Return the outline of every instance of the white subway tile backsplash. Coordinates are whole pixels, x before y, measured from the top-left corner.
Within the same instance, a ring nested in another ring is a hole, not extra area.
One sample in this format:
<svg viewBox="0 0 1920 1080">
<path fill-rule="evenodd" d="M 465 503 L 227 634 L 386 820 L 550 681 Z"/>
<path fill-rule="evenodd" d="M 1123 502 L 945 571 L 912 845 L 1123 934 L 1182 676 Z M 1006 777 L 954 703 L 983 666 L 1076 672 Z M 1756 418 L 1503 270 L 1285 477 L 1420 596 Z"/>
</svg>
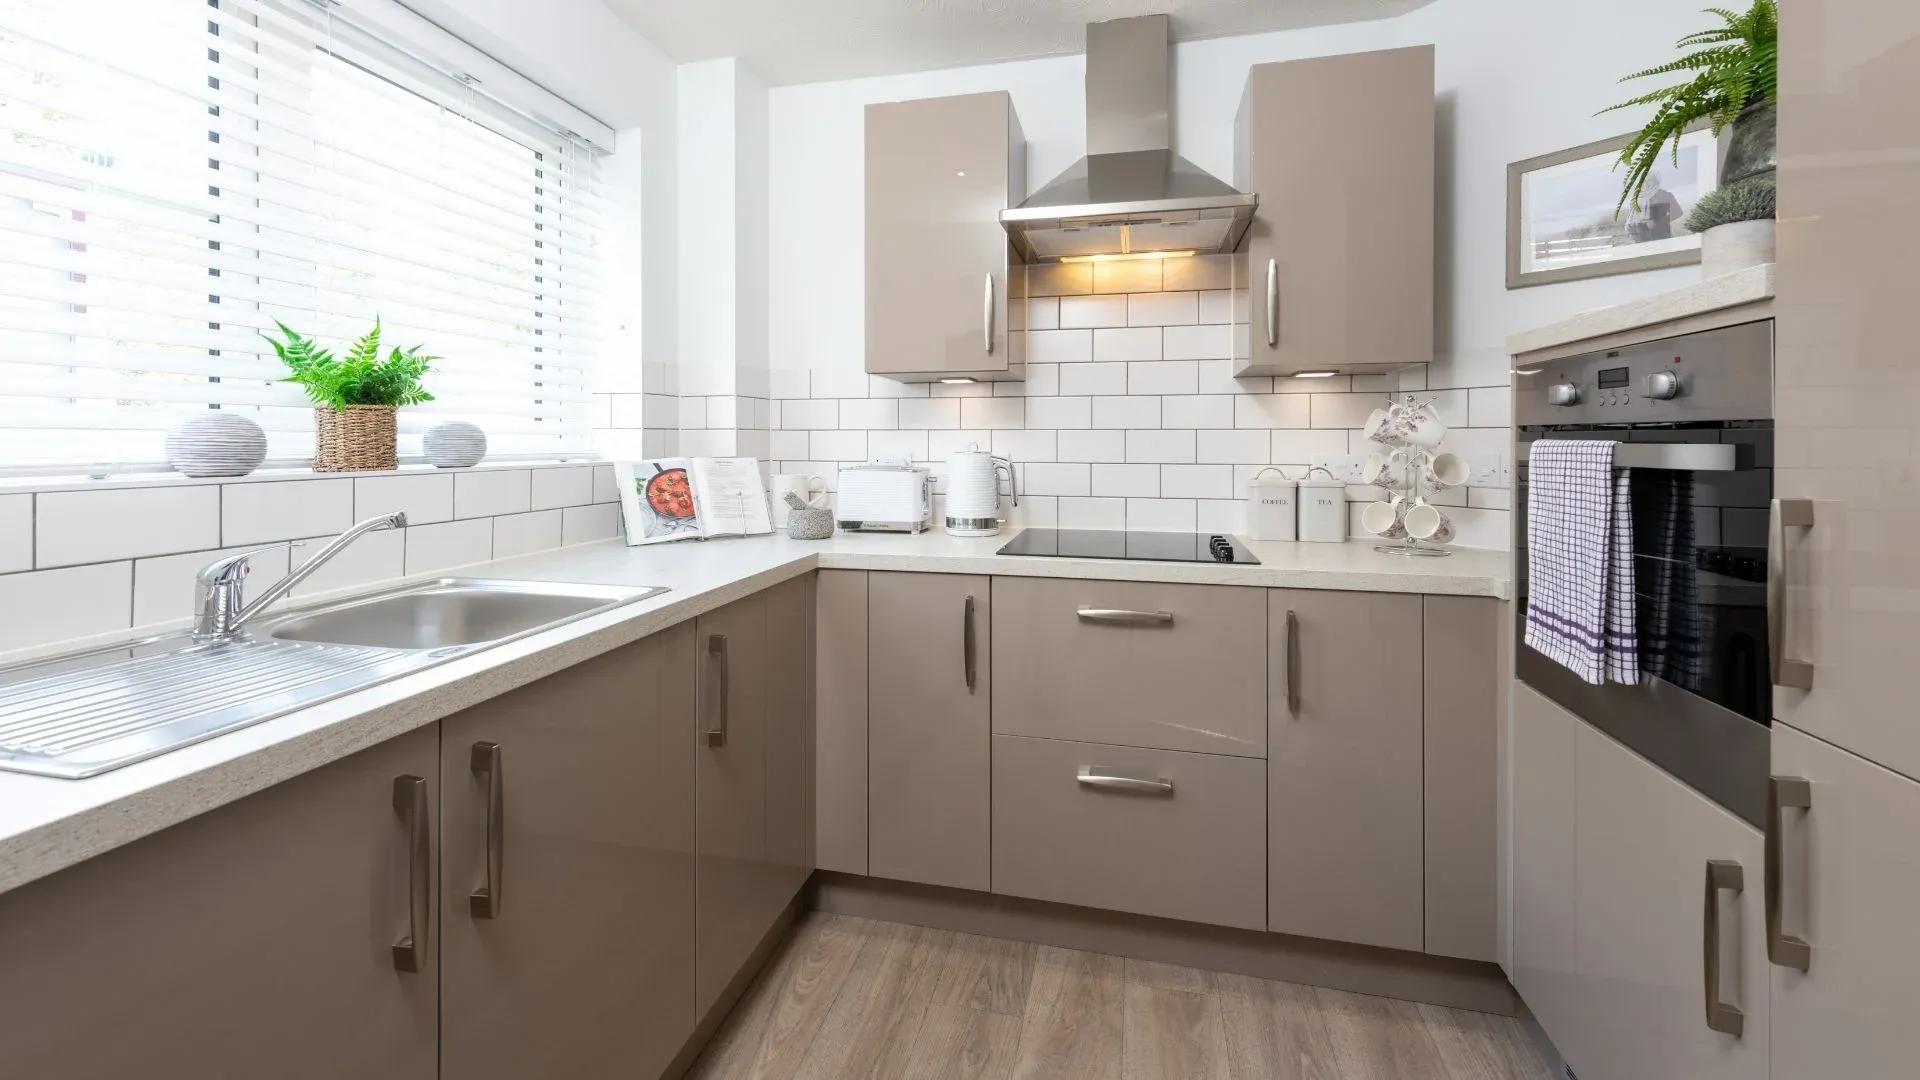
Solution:
<svg viewBox="0 0 1920 1080">
<path fill-rule="evenodd" d="M 645 394 L 643 398 L 643 426 L 647 428 L 677 428 L 679 417 L 679 398 L 670 396 L 655 394 Z"/>
<path fill-rule="evenodd" d="M 292 590 L 295 598 L 360 587 L 403 576 L 405 572 L 405 529 L 367 533 L 341 551 Z M 317 535 L 295 542 L 291 555 L 291 566 L 301 567 L 333 537 L 329 535 Z"/>
<path fill-rule="evenodd" d="M 1027 315 L 1026 330 L 1049 330 L 1059 328 L 1060 310 L 1059 299 L 1054 297 L 1038 297 L 1027 300 Z"/>
<path fill-rule="evenodd" d="M 992 432 L 991 450 L 995 454 L 1016 461 L 1046 462 L 1055 461 L 1057 454 L 1057 432 L 1053 430 L 1028 428 L 1024 429 L 1000 429 Z"/>
<path fill-rule="evenodd" d="M 33 564 L 33 536 L 34 495 L 29 494 L 0 495 L 0 574 L 31 569 Z"/>
<path fill-rule="evenodd" d="M 1163 332 L 1163 353 L 1166 360 L 1212 360 L 1228 358 L 1231 354 L 1231 328 L 1226 325 L 1167 326 Z"/>
<path fill-rule="evenodd" d="M 493 559 L 503 559 L 558 548 L 562 543 L 562 528 L 563 510 L 551 509 L 516 515 L 507 515 L 491 519 L 493 530 L 492 549 Z"/>
<path fill-rule="evenodd" d="M 1442 423 L 1451 428 L 1463 428 L 1469 426 L 1469 391 L 1464 388 L 1429 392 L 1418 396 L 1422 400 L 1430 400 Z"/>
<path fill-rule="evenodd" d="M 488 561 L 493 557 L 494 520 L 490 519 L 471 519 L 408 527 L 405 531 L 404 568 L 408 575 L 428 573 Z"/>
<path fill-rule="evenodd" d="M 1058 326 L 1062 329 L 1077 329 L 1127 326 L 1128 301 L 1125 295 L 1064 296 L 1058 300 Z"/>
<path fill-rule="evenodd" d="M 961 400 L 961 427 L 973 429 L 1019 428 L 1024 424 L 1026 400 L 1019 398 L 971 398 Z"/>
<path fill-rule="evenodd" d="M 250 561 L 245 583 L 246 596 L 255 596 L 279 582 L 289 570 L 290 550 L 287 546 L 273 546 L 263 550 L 242 546 L 231 548 L 140 559 L 134 562 L 132 582 L 132 626 L 141 627 L 191 618 L 196 612 L 195 577 L 199 570 L 217 559 L 254 550 L 260 551 Z"/>
<path fill-rule="evenodd" d="M 1226 395 L 1183 395 L 1163 397 L 1161 401 L 1161 424 L 1166 427 L 1212 429 L 1232 428 L 1234 424 L 1233 397 Z"/>
<path fill-rule="evenodd" d="M 1234 293 L 1225 289 L 1200 291 L 1198 295 L 1198 319 L 1200 324 L 1226 324 L 1232 322 L 1233 299 Z"/>
<path fill-rule="evenodd" d="M 599 465 L 593 467 L 593 502 L 611 502 L 618 501 L 620 497 L 613 465 Z"/>
<path fill-rule="evenodd" d="M 838 413 L 839 402 L 835 400 L 787 400 L 780 403 L 779 426 L 785 430 L 821 430 L 834 429 L 839 426 Z"/>
<path fill-rule="evenodd" d="M 1192 532 L 1197 528 L 1197 509 L 1195 500 L 1186 498 L 1131 498 L 1126 501 L 1127 529 L 1141 531 Z"/>
<path fill-rule="evenodd" d="M 930 384 L 922 382 L 918 383 L 910 383 L 875 375 L 869 377 L 869 387 L 868 396 L 876 398 L 925 398 L 930 396 Z"/>
<path fill-rule="evenodd" d="M 454 478 L 454 516 L 459 519 L 528 512 L 531 508 L 531 470 L 489 470 L 459 473 Z M 294 535 L 314 535 L 325 530 L 306 529 Z M 233 491 L 228 492 L 228 502 L 231 507 Z"/>
<path fill-rule="evenodd" d="M 948 458 L 955 452 L 979 449 L 991 449 L 992 431 L 967 429 L 969 430 L 938 430 L 928 432 L 928 455 L 926 460 L 936 465 L 936 474 L 943 469 Z"/>
<path fill-rule="evenodd" d="M 1104 294 L 1158 293 L 1164 286 L 1161 260 L 1122 260 L 1093 263 L 1093 292 Z"/>
<path fill-rule="evenodd" d="M 1195 459 L 1195 432 L 1191 430 L 1129 430 L 1127 434 L 1126 449 L 1127 461 L 1134 463 L 1193 463 Z"/>
<path fill-rule="evenodd" d="M 1015 528 L 1049 528 L 1058 527 L 1058 498 L 1053 496 L 1029 495 L 1023 489 L 1018 506 L 1008 506 L 1008 523 Z"/>
<path fill-rule="evenodd" d="M 804 430 L 775 430 L 770 433 L 770 449 L 769 458 L 773 460 L 799 459 L 807 457 L 809 450 L 809 432 Z"/>
<path fill-rule="evenodd" d="M 902 399 L 899 404 L 899 426 L 904 429 L 951 429 L 960 427 L 960 401 L 955 399 Z"/>
<path fill-rule="evenodd" d="M 219 546 L 220 487 L 213 485 L 198 486 L 114 489 L 93 491 L 42 492 L 35 498 L 35 566 L 45 568 L 206 549 Z"/>
<path fill-rule="evenodd" d="M 1230 464 L 1199 464 L 1191 465 L 1169 464 L 1161 466 L 1161 495 L 1169 497 L 1190 498 L 1230 498 L 1233 491 L 1233 471 Z"/>
<path fill-rule="evenodd" d="M 1134 395 L 1189 395 L 1198 393 L 1198 363 L 1194 361 L 1160 361 L 1162 362 L 1130 363 L 1127 370 L 1127 393 Z"/>
<path fill-rule="evenodd" d="M 1060 374 L 1060 392 L 1064 395 L 1124 395 L 1127 391 L 1127 365 L 1122 363 L 1090 363 L 1062 367 Z"/>
<path fill-rule="evenodd" d="M 896 399 L 853 399 L 840 401 L 839 424 L 842 429 L 894 429 L 899 427 L 900 400 Z"/>
<path fill-rule="evenodd" d="M 1027 356 L 1029 363 L 1066 364 L 1090 362 L 1092 358 L 1093 331 L 1086 329 L 1063 329 L 1059 330 L 1030 332 L 1027 338 Z"/>
<path fill-rule="evenodd" d="M 814 431 L 810 437 L 810 457 L 817 460 L 858 462 L 866 460 L 868 455 L 868 433 L 862 429 L 841 431 Z"/>
<path fill-rule="evenodd" d="M 353 518 L 357 521 L 385 513 L 404 512 L 411 526 L 446 521 L 453 519 L 454 474 L 430 474 L 364 477 L 354 479 Z"/>
<path fill-rule="evenodd" d="M 221 535 L 219 543 L 207 547 L 246 545 L 342 532 L 353 524 L 354 481 L 350 479 L 320 479 L 233 484 L 224 486 L 221 496 Z M 498 473 L 473 473 L 466 476 L 502 476 Z"/>
<path fill-rule="evenodd" d="M 1135 293 L 1129 297 L 1128 326 L 1159 326 L 1193 324 L 1198 322 L 1198 294 L 1194 292 Z"/>
<path fill-rule="evenodd" d="M 1092 421 L 1094 428 L 1123 430 L 1157 428 L 1161 426 L 1160 399 L 1156 397 L 1102 396 L 1093 399 Z"/>
<path fill-rule="evenodd" d="M 1127 527 L 1127 500 L 1123 498 L 1094 498 L 1060 497 L 1058 509 L 1058 527 L 1065 529 L 1123 529 Z"/>
<path fill-rule="evenodd" d="M 1016 463 L 1020 492 L 1023 501 L 1032 496 L 1086 496 L 1090 494 L 1090 464 L 1080 463 L 1032 462 L 1028 463 Z"/>
<path fill-rule="evenodd" d="M 1087 428 L 1091 426 L 1091 399 L 1085 396 L 1029 398 L 1026 404 L 1026 423 L 1032 427 L 1058 429 L 1067 428 Z"/>
<path fill-rule="evenodd" d="M 1196 531 L 1223 534 L 1244 534 L 1247 529 L 1246 504 L 1243 497 L 1223 500 L 1201 499 L 1197 501 Z"/>
<path fill-rule="evenodd" d="M 1310 399 L 1306 396 L 1274 394 L 1246 394 L 1235 398 L 1235 426 L 1243 428 L 1290 428 L 1307 427 L 1310 414 Z"/>
<path fill-rule="evenodd" d="M 924 430 L 875 430 L 868 433 L 868 457 L 873 460 L 891 460 L 922 461 L 927 459 L 928 445 L 928 433 Z"/>
<path fill-rule="evenodd" d="M 1511 508 L 1511 494 L 1510 489 L 1486 487 L 1467 488 L 1468 505 L 1475 508 L 1498 510 L 1507 510 Z"/>
<path fill-rule="evenodd" d="M 1200 362 L 1200 392 L 1208 394 L 1263 394 L 1273 392 L 1275 380 L 1269 376 L 1235 377 L 1232 372 L 1233 360 L 1205 360 Z"/>
<path fill-rule="evenodd" d="M 615 538 L 621 535 L 620 504 L 597 504 L 583 507 L 568 507 L 563 510 L 562 543 L 567 546 Z"/>
<path fill-rule="evenodd" d="M 828 369 L 813 369 L 809 396 L 818 399 L 841 399 L 866 397 L 869 393 L 870 381 L 864 370 L 858 367 Z"/>
<path fill-rule="evenodd" d="M 1510 387 L 1476 388 L 1469 390 L 1468 427 L 1507 427 L 1512 423 L 1513 407 L 1513 397 Z"/>
<path fill-rule="evenodd" d="M 1118 363 L 1160 361 L 1163 357 L 1163 330 L 1159 327 L 1134 327 L 1098 330 L 1094 331 L 1094 360 L 1098 362 Z"/>
<path fill-rule="evenodd" d="M 584 505 L 594 502 L 592 466 L 532 470 L 530 509 L 535 510 L 553 509 L 567 506 Z"/>
<path fill-rule="evenodd" d="M 1349 453 L 1350 435 L 1344 430 L 1295 429 L 1273 431 L 1270 461 L 1277 464 L 1310 465 L 1316 457 L 1329 454 L 1338 455 Z"/>
<path fill-rule="evenodd" d="M 32 618 L 14 617 L 0 619 L 0 653 L 126 629 L 131 626 L 132 562 L 123 561 L 0 575 L 0 610 L 12 613 L 32 612 Z"/>
<path fill-rule="evenodd" d="M 1051 364 L 1028 364 L 1026 369 L 1026 378 L 1022 380 L 1006 380 L 992 383 L 994 396 L 1031 397 L 1058 395 L 1060 365 Z"/>
<path fill-rule="evenodd" d="M 683 430 L 693 430 L 707 428 L 708 397 L 683 397 L 678 399 L 679 414 L 677 426 Z"/>
<path fill-rule="evenodd" d="M 1201 430 L 1196 433 L 1196 461 L 1203 463 L 1226 464 L 1264 464 L 1274 460 L 1269 455 L 1270 442 L 1268 431 L 1263 429 L 1239 429 L 1235 430 Z"/>
<path fill-rule="evenodd" d="M 810 384 L 811 374 L 807 369 L 773 368 L 768 371 L 769 397 L 780 400 L 793 399 L 803 399 L 811 396 Z"/>
<path fill-rule="evenodd" d="M 1123 462 L 1125 458 L 1125 432 L 1120 430 L 1061 430 L 1058 435 L 1058 456 L 1063 461 L 1092 462 Z"/>
<path fill-rule="evenodd" d="M 635 393 L 610 394 L 611 399 L 606 426 L 621 429 L 638 429 L 645 427 L 645 407 L 646 395 Z"/>
<path fill-rule="evenodd" d="M 1125 498 L 1156 497 L 1161 493 L 1160 480 L 1161 466 L 1152 464 L 1103 464 L 1091 465 L 1091 494 L 1096 496 Z"/>
</svg>

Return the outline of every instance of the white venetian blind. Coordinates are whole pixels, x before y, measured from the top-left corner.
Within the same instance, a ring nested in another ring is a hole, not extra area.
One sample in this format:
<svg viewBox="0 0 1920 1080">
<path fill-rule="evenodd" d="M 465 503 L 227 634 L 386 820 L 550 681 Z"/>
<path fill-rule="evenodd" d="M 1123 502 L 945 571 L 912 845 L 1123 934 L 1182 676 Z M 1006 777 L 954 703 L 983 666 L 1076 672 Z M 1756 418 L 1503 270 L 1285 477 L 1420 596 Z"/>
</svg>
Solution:
<svg viewBox="0 0 1920 1080">
<path fill-rule="evenodd" d="M 273 460 L 311 457 L 311 408 L 260 335 L 281 321 L 339 351 L 380 317 L 387 346 L 421 344 L 442 358 L 425 381 L 436 402 L 401 412 L 401 455 L 416 454 L 425 428 L 451 417 L 480 423 L 495 455 L 555 456 L 589 451 L 588 371 L 596 342 L 592 148 L 495 103 L 456 77 L 431 68 L 307 0 L 0 0 L 0 466 L 161 462 L 164 432 L 212 407 L 247 415 L 267 430 Z"/>
</svg>

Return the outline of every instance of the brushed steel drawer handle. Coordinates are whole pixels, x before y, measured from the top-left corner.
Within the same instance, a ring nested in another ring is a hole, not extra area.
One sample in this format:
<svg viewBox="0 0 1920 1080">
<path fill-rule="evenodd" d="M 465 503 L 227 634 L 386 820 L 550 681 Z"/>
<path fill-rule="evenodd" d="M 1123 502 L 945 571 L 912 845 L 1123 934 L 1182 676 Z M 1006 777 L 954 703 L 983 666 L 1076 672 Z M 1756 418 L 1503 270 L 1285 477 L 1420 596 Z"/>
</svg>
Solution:
<svg viewBox="0 0 1920 1080">
<path fill-rule="evenodd" d="M 1277 347 L 1279 332 L 1278 324 L 1280 313 L 1280 305 L 1277 260 L 1270 259 L 1267 266 L 1266 289 L 1266 333 L 1267 343 L 1270 348 Z"/>
<path fill-rule="evenodd" d="M 1811 785 L 1805 778 L 1776 776 L 1769 779 L 1765 843 L 1764 890 L 1768 956 L 1772 964 L 1805 972 L 1810 969 L 1811 945 L 1805 938 L 1785 933 L 1782 905 L 1782 883 L 1784 852 L 1782 812 L 1788 808 L 1811 812 Z"/>
<path fill-rule="evenodd" d="M 1077 780 L 1080 785 L 1100 789 L 1158 795 L 1173 795 L 1175 788 L 1174 782 L 1166 778 L 1148 778 L 1129 776 L 1094 766 L 1083 766 L 1078 770 Z"/>
<path fill-rule="evenodd" d="M 965 599 L 963 610 L 963 670 L 966 689 L 971 693 L 976 689 L 977 668 L 976 663 L 975 610 L 975 597 L 969 594 Z"/>
<path fill-rule="evenodd" d="M 470 913 L 476 919 L 497 919 L 501 910 L 505 851 L 504 832 L 504 788 L 502 751 L 498 742 L 480 741 L 472 745 L 470 763 L 471 772 L 486 788 L 486 852 L 485 883 L 470 893 Z"/>
<path fill-rule="evenodd" d="M 1298 619 L 1295 610 L 1288 609 L 1285 619 L 1285 699 L 1289 715 L 1298 717 L 1300 709 L 1300 689 L 1299 682 L 1300 664 Z"/>
<path fill-rule="evenodd" d="M 1129 625 L 1145 625 L 1172 626 L 1175 620 L 1174 613 L 1166 611 L 1151 611 L 1093 608 L 1079 608 L 1076 613 L 1081 621 Z"/>
<path fill-rule="evenodd" d="M 715 689 L 711 696 L 710 723 L 705 735 L 709 747 L 723 747 L 727 744 L 730 705 L 730 685 L 727 634 L 709 634 L 707 648 L 709 660 L 709 679 Z"/>
<path fill-rule="evenodd" d="M 984 352 L 989 355 L 993 354 L 995 331 L 996 300 L 993 274 L 987 273 L 984 279 L 983 304 L 983 342 Z"/>
<path fill-rule="evenodd" d="M 395 777 L 392 794 L 393 806 L 404 822 L 408 852 L 407 933 L 391 946 L 395 970 L 417 974 L 423 970 L 427 927 L 431 916 L 431 855 L 427 780 L 414 774 Z"/>
<path fill-rule="evenodd" d="M 1703 951 L 1706 1025 L 1710 1030 L 1740 1038 L 1744 1033 L 1744 1016 L 1741 1009 L 1721 999 L 1721 927 L 1719 913 L 1719 893 L 1725 890 L 1739 896 L 1744 887 L 1744 869 L 1737 861 L 1711 860 L 1706 863 L 1703 926 Z"/>
<path fill-rule="evenodd" d="M 1766 612 L 1773 685 L 1809 691 L 1814 687 L 1815 665 L 1807 661 L 1788 657 L 1785 643 L 1784 608 L 1787 587 L 1785 532 L 1787 528 L 1811 529 L 1815 523 L 1814 502 L 1809 499 L 1775 499 L 1770 503 L 1766 600 Z"/>
</svg>

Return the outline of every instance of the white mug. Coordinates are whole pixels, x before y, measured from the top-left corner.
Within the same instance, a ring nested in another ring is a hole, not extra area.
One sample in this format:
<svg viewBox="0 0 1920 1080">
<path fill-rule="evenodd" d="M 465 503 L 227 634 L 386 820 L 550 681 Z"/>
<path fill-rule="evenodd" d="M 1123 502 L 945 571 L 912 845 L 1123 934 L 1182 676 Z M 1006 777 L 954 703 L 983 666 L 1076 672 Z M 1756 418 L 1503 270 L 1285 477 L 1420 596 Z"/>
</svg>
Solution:
<svg viewBox="0 0 1920 1080">
<path fill-rule="evenodd" d="M 1421 500 L 1409 507 L 1401 519 L 1406 534 L 1416 539 L 1427 540 L 1436 543 L 1447 543 L 1454 538 L 1455 532 L 1451 520 L 1438 508 Z"/>
<path fill-rule="evenodd" d="M 1403 500 L 1396 498 L 1390 501 L 1372 502 L 1362 509 L 1361 526 L 1374 535 L 1389 539 L 1401 539 L 1407 535 L 1402 507 L 1406 505 Z"/>
<path fill-rule="evenodd" d="M 1470 477 L 1471 470 L 1466 460 L 1458 455 L 1447 453 L 1431 455 L 1423 471 L 1423 479 L 1430 488 L 1441 489 L 1460 486 L 1466 483 Z"/>
<path fill-rule="evenodd" d="M 1403 440 L 1410 445 L 1431 449 L 1437 447 L 1447 434 L 1448 428 L 1442 423 L 1432 405 L 1428 403 L 1417 407 L 1403 409 Z"/>
<path fill-rule="evenodd" d="M 804 474 L 777 474 L 772 477 L 770 488 L 773 523 L 776 528 L 784 528 L 787 523 L 790 508 L 785 501 L 785 495 L 790 492 L 797 495 L 811 507 L 819 507 L 819 497 L 825 493 L 825 482 L 821 477 Z"/>
</svg>

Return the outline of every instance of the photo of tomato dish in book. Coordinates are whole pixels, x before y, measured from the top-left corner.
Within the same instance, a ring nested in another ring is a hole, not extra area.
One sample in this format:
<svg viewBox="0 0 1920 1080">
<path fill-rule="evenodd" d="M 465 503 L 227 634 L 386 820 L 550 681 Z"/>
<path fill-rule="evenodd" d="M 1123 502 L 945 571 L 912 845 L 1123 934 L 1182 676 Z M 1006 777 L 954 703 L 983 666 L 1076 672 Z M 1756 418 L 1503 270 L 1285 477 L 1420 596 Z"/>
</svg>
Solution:
<svg viewBox="0 0 1920 1080">
<path fill-rule="evenodd" d="M 770 534 L 774 529 L 758 460 L 754 458 L 690 458 L 671 457 L 615 464 L 615 479 L 621 495 L 624 530 L 629 546 L 718 536 Z"/>
</svg>

